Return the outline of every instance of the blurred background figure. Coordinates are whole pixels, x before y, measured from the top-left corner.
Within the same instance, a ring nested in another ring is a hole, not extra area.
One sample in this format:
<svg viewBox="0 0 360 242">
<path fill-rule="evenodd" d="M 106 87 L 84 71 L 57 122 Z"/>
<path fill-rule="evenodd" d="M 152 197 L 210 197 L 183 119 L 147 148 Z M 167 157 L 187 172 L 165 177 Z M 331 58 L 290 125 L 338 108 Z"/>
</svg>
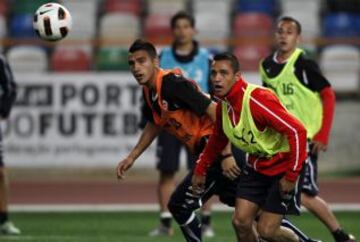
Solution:
<svg viewBox="0 0 360 242">
<path fill-rule="evenodd" d="M 302 31 L 301 25 L 296 19 L 286 16 L 278 19 L 275 35 L 277 50 L 263 61 L 260 66 L 260 71 L 264 85 L 275 91 L 283 105 L 296 117 L 301 121 L 307 130 L 308 146 L 308 159 L 305 165 L 304 174 L 304 179 L 302 187 L 301 202 L 304 206 L 324 223 L 328 228 L 337 242 L 348 242 L 355 241 L 354 237 L 348 234 L 341 228 L 339 223 L 327 204 L 319 195 L 318 180 L 318 166 L 317 162 L 320 151 L 327 151 L 328 142 L 334 114 L 335 102 L 335 94 L 329 82 L 323 75 L 314 61 L 307 58 L 302 49 L 298 48 Z"/>
<path fill-rule="evenodd" d="M 7 119 L 10 114 L 11 109 L 16 98 L 16 84 L 13 77 L 11 70 L 9 66 L 2 55 L 0 55 L 0 121 Z M 4 162 L 4 158 L 2 140 L 1 125 L 0 128 L 0 234 L 7 235 L 16 235 L 20 234 L 20 230 L 9 220 L 8 209 L 8 185 L 6 176 L 6 172 Z"/>
</svg>

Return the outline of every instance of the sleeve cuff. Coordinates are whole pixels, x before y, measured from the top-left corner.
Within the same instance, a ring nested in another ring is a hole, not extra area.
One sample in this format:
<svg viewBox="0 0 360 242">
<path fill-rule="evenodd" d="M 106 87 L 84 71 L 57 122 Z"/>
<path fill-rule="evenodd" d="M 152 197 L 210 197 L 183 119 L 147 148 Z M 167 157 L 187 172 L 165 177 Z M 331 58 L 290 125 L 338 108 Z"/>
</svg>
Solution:
<svg viewBox="0 0 360 242">
<path fill-rule="evenodd" d="M 195 166 L 194 173 L 195 175 L 200 176 L 205 176 L 207 171 L 206 167 L 204 166 L 199 163 Z"/>
<path fill-rule="evenodd" d="M 285 179 L 291 182 L 296 182 L 297 178 L 298 178 L 299 174 L 298 172 L 290 171 L 289 171 L 285 173 Z"/>
</svg>

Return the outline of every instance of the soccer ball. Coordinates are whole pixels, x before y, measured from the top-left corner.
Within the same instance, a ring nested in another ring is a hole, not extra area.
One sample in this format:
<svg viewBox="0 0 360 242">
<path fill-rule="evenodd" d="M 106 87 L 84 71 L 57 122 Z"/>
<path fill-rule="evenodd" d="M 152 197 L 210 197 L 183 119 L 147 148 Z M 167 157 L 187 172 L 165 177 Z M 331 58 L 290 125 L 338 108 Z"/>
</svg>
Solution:
<svg viewBox="0 0 360 242">
<path fill-rule="evenodd" d="M 62 39 L 67 36 L 67 35 L 71 29 L 72 25 L 72 18 L 69 11 L 63 6 L 59 4 L 55 3 L 48 3 L 39 7 L 34 16 L 33 21 L 33 27 L 38 36 L 43 39 L 49 41 L 57 41 Z"/>
</svg>

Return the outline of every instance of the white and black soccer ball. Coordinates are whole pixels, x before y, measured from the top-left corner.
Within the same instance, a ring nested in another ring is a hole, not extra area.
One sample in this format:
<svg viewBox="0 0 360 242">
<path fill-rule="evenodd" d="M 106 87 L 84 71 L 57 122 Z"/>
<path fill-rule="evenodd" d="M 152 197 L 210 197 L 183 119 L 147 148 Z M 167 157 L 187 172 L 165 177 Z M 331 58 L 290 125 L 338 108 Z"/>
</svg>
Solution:
<svg viewBox="0 0 360 242">
<path fill-rule="evenodd" d="M 33 21 L 33 27 L 38 36 L 43 39 L 49 41 L 57 41 L 62 39 L 66 37 L 70 31 L 72 26 L 72 18 L 70 12 L 63 6 L 57 3 L 47 3 L 38 8 L 34 16 Z"/>
</svg>

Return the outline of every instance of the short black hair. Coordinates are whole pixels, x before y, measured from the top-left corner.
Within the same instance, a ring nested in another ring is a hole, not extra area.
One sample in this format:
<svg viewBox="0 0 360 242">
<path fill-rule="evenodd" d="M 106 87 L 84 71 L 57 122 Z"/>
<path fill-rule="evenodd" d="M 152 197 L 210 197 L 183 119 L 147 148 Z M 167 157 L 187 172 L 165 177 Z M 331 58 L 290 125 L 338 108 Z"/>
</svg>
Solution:
<svg viewBox="0 0 360 242">
<path fill-rule="evenodd" d="M 151 58 L 156 58 L 157 56 L 157 54 L 155 46 L 151 43 L 145 40 L 141 39 L 136 39 L 132 44 L 129 49 L 129 53 L 133 53 L 140 50 L 143 50 L 147 52 Z"/>
<path fill-rule="evenodd" d="M 302 27 L 299 21 L 292 17 L 288 16 L 284 16 L 282 17 L 276 22 L 279 23 L 283 21 L 296 23 L 294 24 L 296 25 L 298 34 L 301 34 L 302 30 Z"/>
<path fill-rule="evenodd" d="M 171 29 L 174 29 L 177 21 L 180 19 L 184 19 L 188 20 L 192 28 L 196 27 L 195 26 L 195 20 L 193 16 L 188 13 L 184 11 L 180 11 L 176 13 L 171 19 L 170 26 L 171 24 Z"/>
<path fill-rule="evenodd" d="M 237 58 L 234 54 L 227 52 L 223 52 L 225 53 L 220 53 L 215 55 L 213 59 L 215 61 L 220 61 L 225 60 L 230 61 L 231 65 L 232 68 L 234 73 L 240 71 L 240 64 Z"/>
</svg>

